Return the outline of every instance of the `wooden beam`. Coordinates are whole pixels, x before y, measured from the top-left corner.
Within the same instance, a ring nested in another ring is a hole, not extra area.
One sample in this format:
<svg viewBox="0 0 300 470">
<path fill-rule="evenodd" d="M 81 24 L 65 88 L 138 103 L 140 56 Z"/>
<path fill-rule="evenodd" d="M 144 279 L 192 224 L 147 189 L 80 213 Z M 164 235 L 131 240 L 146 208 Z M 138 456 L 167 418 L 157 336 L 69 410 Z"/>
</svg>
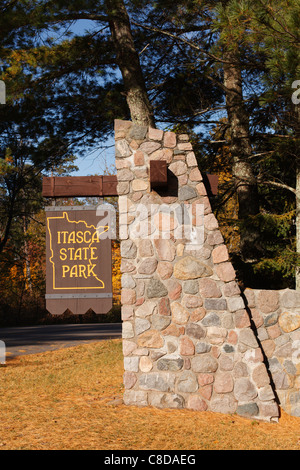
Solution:
<svg viewBox="0 0 300 470">
<path fill-rule="evenodd" d="M 117 183 L 118 185 L 117 176 L 115 175 L 103 175 L 102 178 L 103 183 L 102 184 L 102 190 L 103 196 L 118 196 L 117 189 Z"/>
<path fill-rule="evenodd" d="M 43 184 L 42 195 L 49 198 L 68 197 L 114 197 L 118 196 L 117 189 L 117 175 L 100 175 L 98 176 L 79 176 L 57 177 L 43 177 Z M 152 188 L 164 188 L 167 192 L 168 186 L 168 170 L 166 161 L 150 160 L 150 182 Z M 203 174 L 203 179 L 209 195 L 217 195 L 218 191 L 218 175 Z"/>
<path fill-rule="evenodd" d="M 214 196 L 218 194 L 218 179 L 219 179 L 218 175 L 206 174 L 204 174 L 203 177 L 204 183 L 206 187 L 208 195 L 209 196 L 213 195 Z"/>
<path fill-rule="evenodd" d="M 52 198 L 59 197 L 92 197 L 113 196 L 117 196 L 117 179 L 116 175 L 108 176 L 99 175 L 101 176 L 81 176 L 59 177 L 43 177 L 43 185 L 42 196 Z"/>
<path fill-rule="evenodd" d="M 167 164 L 166 161 L 154 160 L 150 160 L 150 181 L 151 187 L 155 188 L 160 187 L 166 187 L 168 184 L 167 168 Z"/>
</svg>

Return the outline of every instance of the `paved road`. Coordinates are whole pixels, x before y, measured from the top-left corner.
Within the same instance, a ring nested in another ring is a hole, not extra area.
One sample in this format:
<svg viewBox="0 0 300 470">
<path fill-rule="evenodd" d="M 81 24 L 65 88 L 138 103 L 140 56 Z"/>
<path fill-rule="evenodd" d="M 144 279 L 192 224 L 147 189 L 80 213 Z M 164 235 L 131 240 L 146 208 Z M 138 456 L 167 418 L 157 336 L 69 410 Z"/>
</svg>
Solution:
<svg viewBox="0 0 300 470">
<path fill-rule="evenodd" d="M 57 325 L 49 325 L 26 327 L 22 327 L 0 328 L 0 340 L 4 341 L 6 349 L 6 358 L 18 356 L 26 354 L 34 354 L 50 350 L 58 349 L 73 346 L 80 344 L 121 337 L 121 323 L 107 323 L 103 324 L 79 324 Z"/>
</svg>

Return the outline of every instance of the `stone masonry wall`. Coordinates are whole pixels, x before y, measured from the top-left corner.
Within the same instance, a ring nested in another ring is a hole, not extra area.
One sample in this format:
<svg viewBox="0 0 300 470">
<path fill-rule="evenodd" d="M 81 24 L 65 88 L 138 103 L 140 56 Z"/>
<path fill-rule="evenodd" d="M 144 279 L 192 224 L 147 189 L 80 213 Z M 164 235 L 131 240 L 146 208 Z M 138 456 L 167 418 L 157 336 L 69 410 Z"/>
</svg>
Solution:
<svg viewBox="0 0 300 470">
<path fill-rule="evenodd" d="M 252 319 L 255 326 L 257 336 L 266 357 L 274 386 L 280 405 L 288 414 L 295 416 L 300 416 L 300 292 L 288 289 L 276 291 L 266 290 L 259 290 L 245 289 L 246 302 L 249 308 Z"/>
<path fill-rule="evenodd" d="M 224 413 L 237 413 L 243 416 L 269 421 L 277 420 L 279 412 L 261 349 L 251 327 L 250 319 L 236 280 L 234 271 L 216 219 L 211 210 L 210 203 L 188 136 L 134 125 L 129 121 L 115 120 L 116 154 L 120 220 L 122 290 L 121 297 L 122 307 L 124 370 L 124 403 L 128 405 L 151 406 L 162 408 L 185 408 L 202 411 L 206 410 Z M 150 187 L 149 168 L 151 159 L 165 160 L 168 164 L 169 186 L 167 190 L 155 190 Z M 188 224 L 193 228 L 190 234 L 182 233 L 181 228 Z"/>
</svg>

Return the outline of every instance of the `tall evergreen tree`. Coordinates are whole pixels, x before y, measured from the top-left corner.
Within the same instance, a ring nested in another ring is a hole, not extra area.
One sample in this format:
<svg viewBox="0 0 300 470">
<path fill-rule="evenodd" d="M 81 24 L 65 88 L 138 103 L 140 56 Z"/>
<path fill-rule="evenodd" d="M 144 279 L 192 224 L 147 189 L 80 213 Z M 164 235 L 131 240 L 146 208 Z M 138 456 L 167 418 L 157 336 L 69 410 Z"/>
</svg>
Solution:
<svg viewBox="0 0 300 470">
<path fill-rule="evenodd" d="M 266 56 L 263 80 L 268 88 L 263 97 L 263 102 L 272 109 L 270 124 L 276 133 L 275 138 L 270 137 L 272 149 L 278 156 L 285 159 L 284 164 L 290 168 L 292 175 L 286 180 L 282 174 L 277 178 L 271 178 L 264 182 L 279 190 L 289 191 L 295 198 L 296 251 L 298 255 L 296 259 L 296 289 L 300 291 L 300 150 L 300 104 L 293 86 L 300 88 L 300 51 L 299 47 L 300 37 L 300 1 L 281 0 L 277 1 L 269 0 L 265 2 L 260 1 L 256 2 L 249 25 L 249 36 L 258 52 Z"/>
<path fill-rule="evenodd" d="M 151 106 L 147 92 L 144 76 L 141 67 L 138 53 L 135 46 L 131 30 L 130 20 L 123 0 L 106 0 L 106 8 L 111 35 L 116 54 L 116 60 L 122 74 L 127 103 L 130 111 L 130 115 L 133 122 L 139 125 L 149 125 L 155 128 L 155 123 L 152 106 Z"/>
<path fill-rule="evenodd" d="M 289 196 L 282 193 L 282 189 L 290 188 L 291 192 L 295 194 L 295 187 L 290 178 L 291 174 L 290 169 L 296 162 L 284 163 L 285 152 L 282 143 L 279 147 L 276 132 L 280 127 L 278 118 L 284 116 L 289 108 L 284 102 L 282 93 L 278 87 L 277 99 L 270 97 L 275 84 L 270 82 L 270 66 L 280 47 L 287 48 L 279 41 L 274 49 L 275 37 L 290 34 L 289 41 L 298 37 L 295 28 L 299 14 L 296 5 L 287 1 L 276 9 L 274 2 L 248 1 L 240 2 L 235 0 L 215 2 L 209 1 L 185 2 L 173 4 L 166 0 L 161 0 L 157 5 L 166 7 L 160 23 L 145 22 L 140 26 L 167 37 L 172 41 L 180 43 L 185 50 L 194 51 L 194 63 L 203 64 L 203 58 L 210 62 L 210 66 L 223 77 L 223 90 L 225 94 L 228 123 L 230 131 L 229 138 L 225 143 L 230 145 L 233 181 L 239 196 L 239 222 L 241 238 L 240 250 L 244 274 L 264 270 L 269 262 L 269 269 L 278 270 L 278 282 L 284 284 L 283 276 L 290 276 L 291 266 L 296 262 L 292 255 L 292 220 L 290 216 L 292 212 Z M 290 19 L 286 23 L 278 15 L 283 8 Z M 267 283 L 272 277 L 271 272 L 267 270 L 265 276 L 257 276 Z M 213 40 L 204 42 L 203 30 L 209 31 L 208 37 Z M 294 17 L 294 32 L 286 27 Z M 258 282 L 245 275 L 246 283 Z M 281 243 L 286 244 L 284 255 L 281 256 Z M 280 173 L 286 175 L 283 182 L 278 180 Z M 284 125 L 279 133 L 286 133 L 287 129 Z M 290 47 L 289 58 L 295 56 Z M 282 211 L 286 213 L 285 219 L 280 216 Z M 224 137 L 227 125 L 224 120 Z M 272 187 L 278 188 L 275 196 Z M 254 23 L 257 30 L 252 35 Z M 269 53 L 268 49 L 273 49 L 273 55 Z M 279 28 L 276 34 L 271 30 Z M 206 146 L 212 156 L 213 151 Z M 277 151 L 278 158 L 274 159 Z M 275 247 L 277 251 L 274 259 Z M 262 263 L 264 257 L 266 262 Z"/>
</svg>

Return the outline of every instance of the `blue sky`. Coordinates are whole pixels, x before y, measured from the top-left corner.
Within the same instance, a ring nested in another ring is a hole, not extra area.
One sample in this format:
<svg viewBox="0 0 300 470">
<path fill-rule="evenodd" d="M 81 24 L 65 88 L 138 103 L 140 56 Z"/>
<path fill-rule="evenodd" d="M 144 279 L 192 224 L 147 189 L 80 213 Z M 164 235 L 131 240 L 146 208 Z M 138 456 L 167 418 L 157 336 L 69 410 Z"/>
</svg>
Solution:
<svg viewBox="0 0 300 470">
<path fill-rule="evenodd" d="M 114 139 L 112 136 L 108 141 L 101 144 L 102 148 L 99 148 L 99 144 L 96 146 L 94 151 L 89 151 L 82 157 L 78 157 L 75 163 L 79 169 L 77 172 L 73 172 L 71 176 L 87 176 L 93 174 L 104 174 L 106 169 L 108 169 L 113 172 L 115 171 L 115 158 Z"/>
</svg>

